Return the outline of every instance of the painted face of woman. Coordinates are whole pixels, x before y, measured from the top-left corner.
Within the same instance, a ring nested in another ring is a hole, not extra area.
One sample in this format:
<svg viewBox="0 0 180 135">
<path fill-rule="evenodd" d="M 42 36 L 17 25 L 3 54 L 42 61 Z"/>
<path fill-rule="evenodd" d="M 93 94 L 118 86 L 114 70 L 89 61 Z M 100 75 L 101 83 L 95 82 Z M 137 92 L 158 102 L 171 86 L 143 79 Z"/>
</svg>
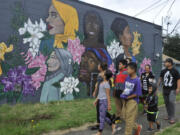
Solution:
<svg viewBox="0 0 180 135">
<path fill-rule="evenodd" d="M 80 80 L 87 82 L 90 82 L 91 77 L 91 73 L 94 72 L 98 72 L 98 64 L 100 63 L 98 59 L 94 53 L 90 51 L 87 51 L 87 53 L 86 51 L 82 57 L 82 59 L 80 65 L 80 74 L 79 76 Z"/>
<path fill-rule="evenodd" d="M 122 35 L 120 35 L 120 38 L 119 36 L 121 43 L 122 41 L 122 45 L 125 46 L 130 47 L 132 44 L 132 34 L 130 33 L 130 29 L 128 25 L 126 28 L 125 26 L 125 28 Z"/>
<path fill-rule="evenodd" d="M 100 28 L 98 20 L 96 16 L 96 15 L 93 14 L 89 14 L 86 18 L 86 22 L 85 20 L 86 25 L 85 30 L 86 28 L 87 35 L 89 38 L 93 38 L 98 36 L 99 34 Z"/>
<path fill-rule="evenodd" d="M 48 66 L 48 71 L 52 72 L 57 71 L 60 67 L 60 62 L 57 57 L 56 53 L 53 51 L 50 56 L 50 57 L 47 62 Z"/>
<path fill-rule="evenodd" d="M 63 20 L 62 19 L 53 5 L 51 5 L 49 9 L 49 15 L 47 19 L 46 20 L 47 24 L 48 22 L 48 26 L 49 34 L 52 35 L 58 34 L 62 34 L 64 33 L 64 29 L 65 25 Z"/>
</svg>

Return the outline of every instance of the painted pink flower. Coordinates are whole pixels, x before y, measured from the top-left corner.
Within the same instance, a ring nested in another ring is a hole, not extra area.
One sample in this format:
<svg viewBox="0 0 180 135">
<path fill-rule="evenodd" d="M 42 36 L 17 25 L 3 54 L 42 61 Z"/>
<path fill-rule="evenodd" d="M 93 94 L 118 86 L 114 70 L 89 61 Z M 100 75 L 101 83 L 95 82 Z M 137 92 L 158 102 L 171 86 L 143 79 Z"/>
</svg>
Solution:
<svg viewBox="0 0 180 135">
<path fill-rule="evenodd" d="M 33 85 L 36 89 L 37 91 L 38 89 L 41 85 L 41 82 L 44 82 L 46 73 L 47 72 L 47 68 L 46 61 L 47 57 L 43 56 L 43 54 L 41 54 L 41 53 L 34 58 L 32 57 L 31 52 L 30 54 L 29 51 L 25 57 L 26 64 L 28 65 L 28 68 L 32 68 L 39 67 L 40 69 L 38 71 L 31 75 L 32 81 L 33 81 Z"/>
<path fill-rule="evenodd" d="M 109 71 L 110 69 L 113 74 L 115 73 L 115 67 L 113 62 L 109 67 Z"/>
<path fill-rule="evenodd" d="M 69 39 L 68 42 L 68 51 L 72 54 L 74 62 L 77 62 L 79 65 L 81 61 L 81 57 L 82 55 L 85 51 L 85 47 L 84 46 L 80 44 L 80 40 L 81 39 L 77 38 L 74 40 Z"/>
</svg>

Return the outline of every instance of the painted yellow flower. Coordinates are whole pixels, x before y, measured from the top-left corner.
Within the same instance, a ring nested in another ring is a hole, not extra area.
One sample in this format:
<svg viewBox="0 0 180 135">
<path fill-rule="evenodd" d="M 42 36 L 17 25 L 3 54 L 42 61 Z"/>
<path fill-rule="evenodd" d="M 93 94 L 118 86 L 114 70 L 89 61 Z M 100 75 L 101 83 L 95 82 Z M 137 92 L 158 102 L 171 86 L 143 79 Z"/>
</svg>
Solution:
<svg viewBox="0 0 180 135">
<path fill-rule="evenodd" d="M 4 61 L 6 59 L 4 57 L 5 53 L 9 53 L 9 52 L 13 51 L 13 45 L 10 45 L 8 48 L 7 45 L 3 42 L 1 43 L 0 44 L 0 61 Z M 2 71 L 1 64 L 0 65 L 0 77 L 2 75 Z"/>
<path fill-rule="evenodd" d="M 141 34 L 137 32 L 133 32 L 134 38 L 134 40 L 132 44 L 132 50 L 133 56 L 135 56 L 139 54 L 141 52 L 139 51 L 142 44 L 143 43 L 139 41 L 139 39 L 141 36 Z"/>
</svg>

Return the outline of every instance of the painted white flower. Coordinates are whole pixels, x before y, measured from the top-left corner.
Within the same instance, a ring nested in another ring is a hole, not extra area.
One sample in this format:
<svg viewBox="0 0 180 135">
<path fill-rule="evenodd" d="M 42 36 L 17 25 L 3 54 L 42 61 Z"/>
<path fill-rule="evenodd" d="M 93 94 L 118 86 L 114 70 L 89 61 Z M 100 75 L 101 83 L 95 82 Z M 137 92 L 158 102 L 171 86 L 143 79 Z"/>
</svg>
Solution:
<svg viewBox="0 0 180 135">
<path fill-rule="evenodd" d="M 24 23 L 24 27 L 20 28 L 19 27 L 19 31 L 18 29 L 20 35 L 24 35 L 27 31 L 27 23 Z"/>
<path fill-rule="evenodd" d="M 19 30 L 19 34 L 22 35 L 26 34 L 27 32 L 30 36 L 31 37 L 24 38 L 23 41 L 24 44 L 29 43 L 29 48 L 30 46 L 29 50 L 31 53 L 34 58 L 38 53 L 39 49 L 39 48 L 41 41 L 41 40 L 44 36 L 43 32 L 47 31 L 46 30 L 46 25 L 43 21 L 41 18 L 40 21 L 39 25 L 37 21 L 35 21 L 34 25 L 30 19 L 28 19 L 27 23 L 24 23 L 24 27 L 20 28 Z"/>
<path fill-rule="evenodd" d="M 60 82 L 61 88 L 60 87 L 60 92 L 65 94 L 65 95 L 69 93 L 71 94 L 74 92 L 72 91 L 79 92 L 80 91 L 78 87 L 77 89 L 77 85 L 79 84 L 79 80 L 74 78 L 75 77 L 65 77 L 63 82 Z"/>
<path fill-rule="evenodd" d="M 110 45 L 111 46 L 107 46 L 107 50 L 111 57 L 113 59 L 117 58 L 119 55 L 124 53 L 124 50 L 122 45 L 119 45 L 119 42 L 117 42 L 114 40 L 113 40 Z"/>
</svg>

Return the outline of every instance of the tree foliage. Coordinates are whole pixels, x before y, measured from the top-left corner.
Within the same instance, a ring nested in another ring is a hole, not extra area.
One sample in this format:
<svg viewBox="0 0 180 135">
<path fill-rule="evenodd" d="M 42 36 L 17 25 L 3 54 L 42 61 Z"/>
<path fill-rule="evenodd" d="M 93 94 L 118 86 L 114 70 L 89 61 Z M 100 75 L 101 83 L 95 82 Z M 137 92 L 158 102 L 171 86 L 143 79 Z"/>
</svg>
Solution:
<svg viewBox="0 0 180 135">
<path fill-rule="evenodd" d="M 180 35 L 178 34 L 177 34 L 173 36 L 169 36 L 167 37 L 167 41 L 165 42 L 164 49 L 164 54 L 165 54 L 178 60 L 180 60 Z"/>
</svg>

